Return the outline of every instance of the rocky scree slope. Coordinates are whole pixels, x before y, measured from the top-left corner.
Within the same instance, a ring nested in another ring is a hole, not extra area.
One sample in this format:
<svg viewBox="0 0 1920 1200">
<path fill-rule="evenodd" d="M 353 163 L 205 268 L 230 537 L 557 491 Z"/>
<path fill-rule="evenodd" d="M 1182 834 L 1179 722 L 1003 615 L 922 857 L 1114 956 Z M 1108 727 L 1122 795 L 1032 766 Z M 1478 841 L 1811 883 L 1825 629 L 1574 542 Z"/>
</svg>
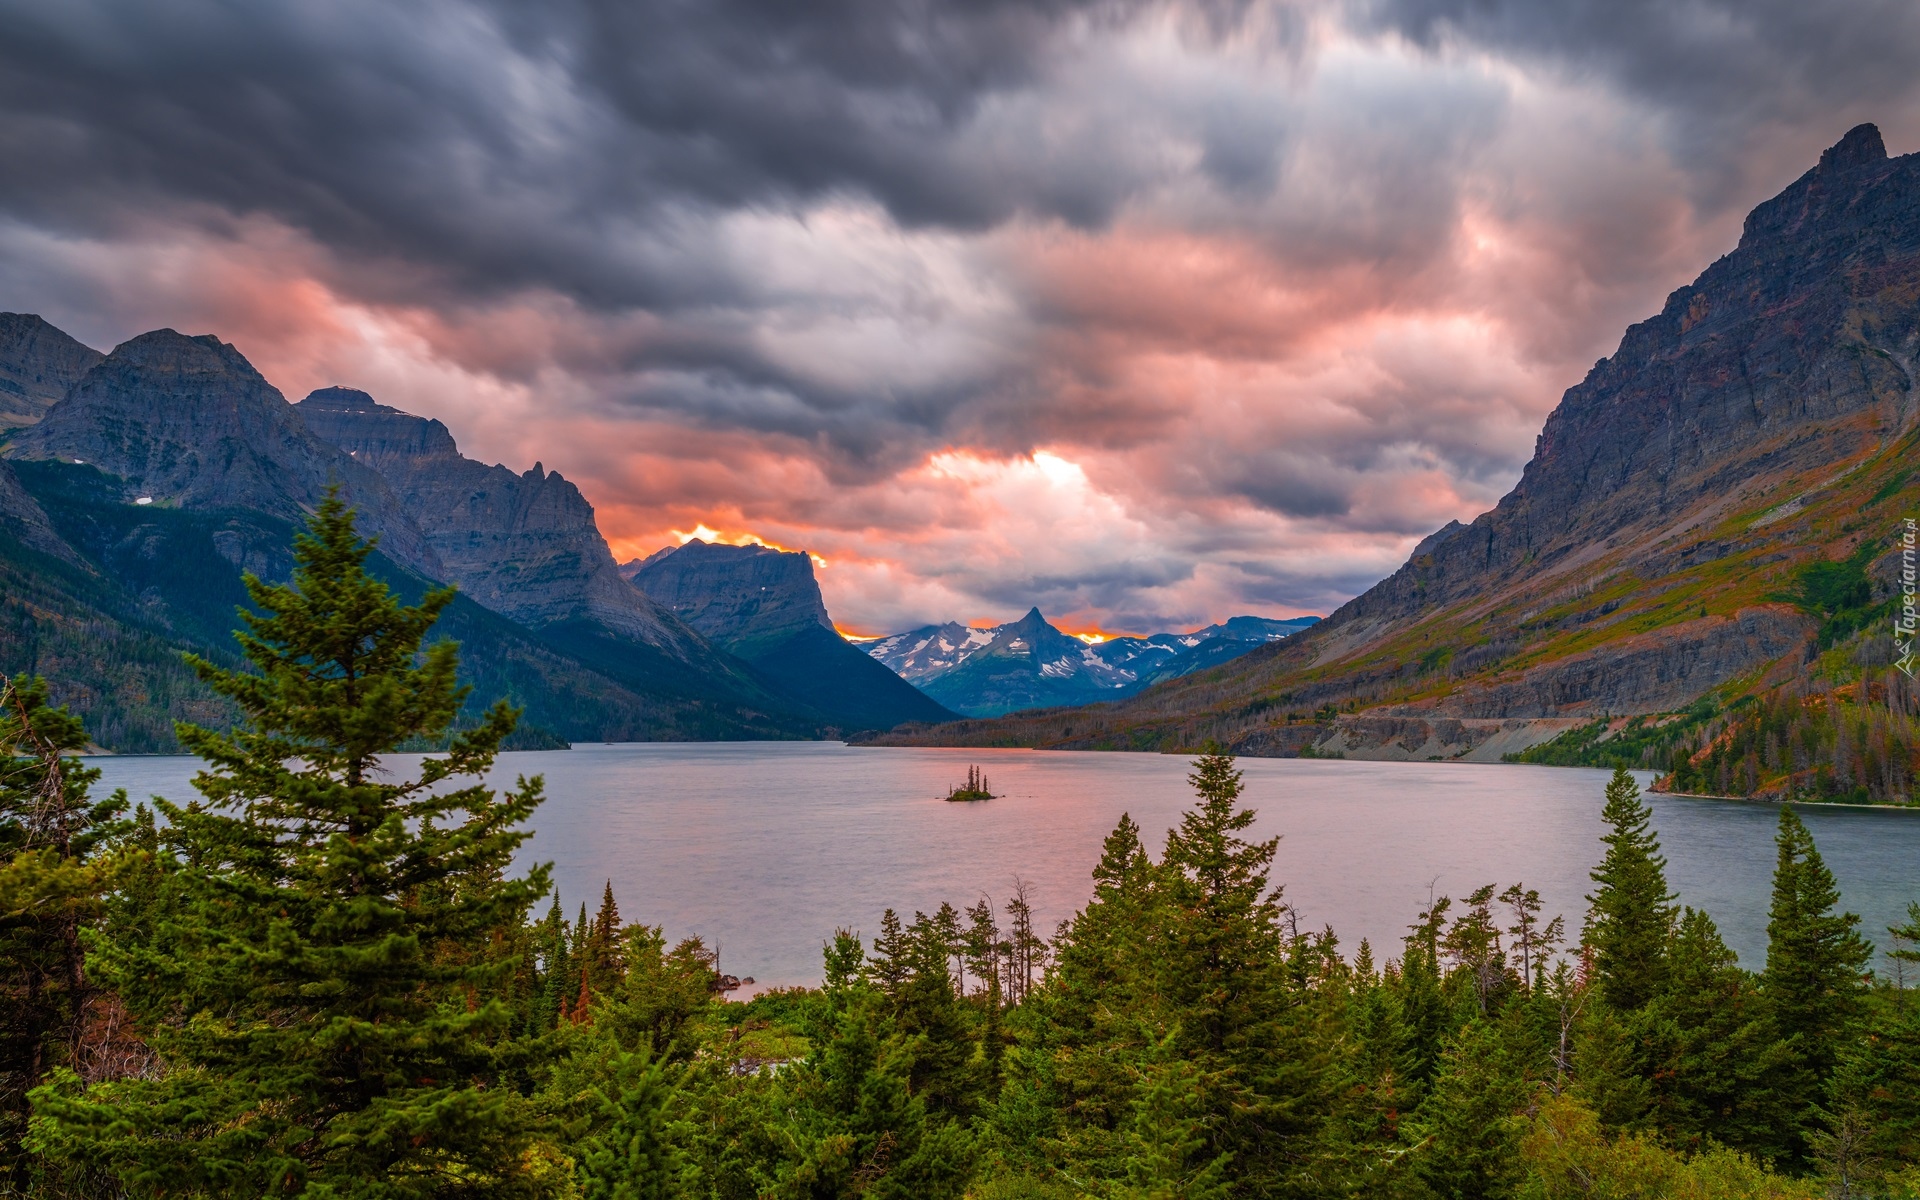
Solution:
<svg viewBox="0 0 1920 1200">
<path fill-rule="evenodd" d="M 954 719 L 951 712 L 845 640 L 832 625 L 808 553 L 763 547 L 711 544 L 698 538 L 621 566 L 620 573 L 638 590 L 731 654 L 745 660 L 786 694 L 794 696 L 843 731 L 889 729 L 907 722 L 936 722 Z"/>
<path fill-rule="evenodd" d="M 1567 393 L 1548 420 L 1518 485 L 1491 511 L 1427 537 L 1399 570 L 1304 634 L 1115 704 L 1034 718 L 962 724 L 891 739 L 935 743 L 1156 749 L 1191 746 L 1213 737 L 1245 754 L 1292 754 L 1324 747 L 1355 756 L 1460 758 L 1496 742 L 1511 750 L 1565 729 L 1570 720 L 1673 712 L 1704 696 L 1726 702 L 1799 673 L 1816 653 L 1822 614 L 1791 596 L 1810 565 L 1848 559 L 1866 546 L 1878 604 L 1892 587 L 1891 533 L 1917 502 L 1910 472 L 1920 461 L 1920 417 L 1913 380 L 1920 353 L 1920 154 L 1888 159 L 1877 129 L 1854 128 L 1815 167 L 1749 215 L 1738 247 L 1678 291 Z"/>
</svg>

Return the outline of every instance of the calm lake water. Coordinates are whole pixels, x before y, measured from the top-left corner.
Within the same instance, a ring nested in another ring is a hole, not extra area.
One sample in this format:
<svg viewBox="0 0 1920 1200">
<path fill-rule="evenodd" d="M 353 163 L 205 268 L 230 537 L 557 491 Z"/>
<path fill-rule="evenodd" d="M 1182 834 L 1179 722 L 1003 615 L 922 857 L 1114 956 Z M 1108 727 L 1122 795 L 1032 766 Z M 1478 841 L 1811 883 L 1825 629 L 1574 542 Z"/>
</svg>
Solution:
<svg viewBox="0 0 1920 1200">
<path fill-rule="evenodd" d="M 696 933 L 721 950 L 723 969 L 768 985 L 818 982 L 821 942 L 838 926 L 876 933 L 883 909 L 932 911 L 944 899 L 964 908 L 984 893 L 1003 903 L 1016 877 L 1026 880 L 1046 929 L 1084 903 L 1103 837 L 1129 811 L 1155 851 L 1192 798 L 1183 757 L 1117 753 L 851 748 L 834 742 L 579 745 L 570 751 L 502 754 L 495 778 L 543 774 L 547 796 L 525 859 L 550 862 L 567 911 L 595 907 L 609 878 L 625 920 L 662 925 L 671 940 Z M 1577 934 L 1599 846 L 1604 771 L 1534 766 L 1243 759 L 1258 837 L 1282 836 L 1273 876 L 1307 928 L 1331 924 L 1350 951 L 1365 936 L 1383 959 L 1434 893 L 1459 897 L 1486 883 L 1533 886 Z M 1746 966 L 1763 964 L 1776 806 L 1653 796 L 1654 819 L 1680 900 L 1711 913 Z M 1811 807 L 1801 811 L 1866 933 L 1879 941 L 1920 892 L 1920 812 Z M 107 787 L 184 801 L 198 760 L 182 757 L 95 758 Z M 970 762 L 982 765 L 1000 799 L 951 805 L 938 798 L 961 780 Z"/>
</svg>

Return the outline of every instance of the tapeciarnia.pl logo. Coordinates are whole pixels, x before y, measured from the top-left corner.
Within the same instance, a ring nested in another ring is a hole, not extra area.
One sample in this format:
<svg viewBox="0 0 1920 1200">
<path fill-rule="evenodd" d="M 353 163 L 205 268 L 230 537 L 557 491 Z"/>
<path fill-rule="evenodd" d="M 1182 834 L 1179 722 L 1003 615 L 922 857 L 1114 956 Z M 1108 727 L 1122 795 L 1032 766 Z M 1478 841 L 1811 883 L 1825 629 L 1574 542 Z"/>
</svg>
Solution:
<svg viewBox="0 0 1920 1200">
<path fill-rule="evenodd" d="M 1901 606 L 1894 616 L 1894 647 L 1897 658 L 1895 665 L 1911 679 L 1915 677 L 1916 667 L 1920 665 L 1916 660 L 1916 518 L 1909 517 L 1904 520 L 1901 542 L 1901 571 L 1900 576 Z"/>
</svg>

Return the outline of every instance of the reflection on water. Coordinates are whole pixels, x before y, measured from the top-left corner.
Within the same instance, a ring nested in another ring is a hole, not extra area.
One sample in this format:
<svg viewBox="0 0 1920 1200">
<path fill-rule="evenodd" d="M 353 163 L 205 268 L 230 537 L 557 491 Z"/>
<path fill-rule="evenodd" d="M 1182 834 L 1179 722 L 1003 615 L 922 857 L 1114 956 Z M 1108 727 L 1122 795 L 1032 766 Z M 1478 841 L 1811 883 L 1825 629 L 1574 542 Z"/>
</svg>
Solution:
<svg viewBox="0 0 1920 1200">
<path fill-rule="evenodd" d="M 964 907 L 984 893 L 1003 901 L 1016 875 L 1026 880 L 1047 929 L 1083 903 L 1102 840 L 1124 810 L 1133 814 L 1154 851 L 1191 799 L 1185 759 L 1158 755 L 846 747 L 835 742 L 581 745 L 568 752 L 502 754 L 497 778 L 544 774 L 547 792 L 526 857 L 550 862 L 566 908 L 593 907 L 609 878 L 625 919 L 663 925 L 670 939 L 697 933 L 721 949 L 724 970 L 769 984 L 818 982 L 820 942 L 838 926 L 876 932 L 883 908 L 932 910 L 944 899 Z M 1399 939 L 1432 894 L 1462 895 L 1483 884 L 1525 882 L 1578 931 L 1599 850 L 1603 771 L 1529 766 L 1243 759 L 1258 837 L 1283 835 L 1273 873 L 1306 928 L 1332 924 L 1349 950 L 1365 937 L 1397 954 Z M 1745 965 L 1762 964 L 1777 809 L 1770 805 L 1654 796 L 1654 819 L 1681 902 L 1710 911 Z M 1878 939 L 1920 893 L 1920 812 L 1811 807 L 1801 811 L 1866 933 Z M 183 801 L 198 761 L 188 758 L 101 758 L 105 785 Z M 983 764 L 1001 798 L 971 805 L 943 802 L 971 762 Z"/>
</svg>

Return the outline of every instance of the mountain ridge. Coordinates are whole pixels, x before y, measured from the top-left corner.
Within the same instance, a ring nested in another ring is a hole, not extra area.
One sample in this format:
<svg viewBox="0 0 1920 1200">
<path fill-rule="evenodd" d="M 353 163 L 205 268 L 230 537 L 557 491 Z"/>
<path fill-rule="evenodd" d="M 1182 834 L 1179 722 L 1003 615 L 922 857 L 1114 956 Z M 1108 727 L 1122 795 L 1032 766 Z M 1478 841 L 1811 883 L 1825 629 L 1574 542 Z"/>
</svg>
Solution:
<svg viewBox="0 0 1920 1200">
<path fill-rule="evenodd" d="M 444 575 L 484 606 L 532 626 L 582 620 L 598 622 L 614 633 L 634 637 L 683 660 L 698 657 L 701 648 L 682 623 L 627 586 L 596 523 L 593 509 L 575 485 L 537 463 L 524 474 L 464 457 L 445 424 L 379 403 L 365 391 L 337 386 L 313 391 L 292 409 L 315 435 L 386 479 L 443 566 Z"/>
<path fill-rule="evenodd" d="M 0 447 L 0 566 L 8 624 L 0 630 L 0 669 L 48 671 L 103 745 L 169 750 L 174 720 L 214 720 L 226 712 L 173 656 L 181 649 L 213 656 L 228 652 L 241 571 L 284 580 L 293 532 L 331 486 L 339 486 L 396 586 L 416 592 L 445 580 L 464 588 L 443 625 L 474 640 L 462 676 L 527 707 L 528 737 L 565 740 L 822 736 L 838 724 L 749 664 L 718 649 L 621 578 L 588 504 L 572 483 L 538 465 L 524 475 L 465 459 L 445 426 L 381 405 L 355 389 L 325 389 L 293 406 L 232 346 L 212 336 L 158 330 L 130 339 L 99 359 L 32 423 Z M 61 347 L 56 331 L 11 343 L 24 357 L 1 365 L 14 376 L 46 378 L 41 350 Z M 934 705 L 911 716 L 947 716 Z"/>
<path fill-rule="evenodd" d="M 68 389 L 105 357 L 34 314 L 0 313 L 0 433 L 34 424 L 63 397 Z"/>
<path fill-rule="evenodd" d="M 334 484 L 360 513 L 363 530 L 380 536 L 384 552 L 408 567 L 439 578 L 443 567 L 381 476 L 313 436 L 281 395 L 234 347 L 210 335 L 191 337 L 163 328 L 127 340 L 91 367 L 38 421 L 14 435 L 8 453 L 15 459 L 57 459 L 91 464 L 124 481 L 126 500 L 186 507 L 248 509 L 294 520 L 311 510 Z"/>
</svg>

